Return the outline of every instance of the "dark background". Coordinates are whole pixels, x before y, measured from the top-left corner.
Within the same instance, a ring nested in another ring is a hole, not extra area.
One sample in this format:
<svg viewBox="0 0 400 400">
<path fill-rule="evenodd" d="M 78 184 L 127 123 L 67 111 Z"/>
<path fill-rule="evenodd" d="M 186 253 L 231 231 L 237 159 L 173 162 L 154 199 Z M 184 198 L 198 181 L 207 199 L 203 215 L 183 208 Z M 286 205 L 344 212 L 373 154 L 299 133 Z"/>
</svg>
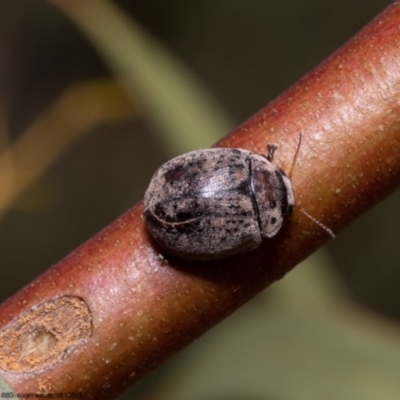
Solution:
<svg viewBox="0 0 400 400">
<path fill-rule="evenodd" d="M 253 0 L 143 1 L 115 1 L 153 34 L 192 70 L 225 108 L 237 125 L 246 119 L 315 66 L 353 35 L 391 2 L 380 0 L 368 2 L 360 0 L 325 1 L 315 0 Z M 168 157 L 151 133 L 151 128 L 144 117 L 99 127 L 68 149 L 40 179 L 23 193 L 0 221 L 0 260 L 1 264 L 0 301 L 5 299 L 106 225 L 141 198 L 152 173 Z M 10 141 L 14 140 L 71 84 L 92 78 L 110 75 L 109 71 L 83 34 L 62 14 L 44 1 L 34 0 L 0 0 L 0 99 L 5 109 Z M 375 311 L 396 319 L 400 318 L 400 254 L 398 250 L 399 194 L 395 194 L 342 233 L 327 246 L 338 272 L 356 301 Z"/>
</svg>

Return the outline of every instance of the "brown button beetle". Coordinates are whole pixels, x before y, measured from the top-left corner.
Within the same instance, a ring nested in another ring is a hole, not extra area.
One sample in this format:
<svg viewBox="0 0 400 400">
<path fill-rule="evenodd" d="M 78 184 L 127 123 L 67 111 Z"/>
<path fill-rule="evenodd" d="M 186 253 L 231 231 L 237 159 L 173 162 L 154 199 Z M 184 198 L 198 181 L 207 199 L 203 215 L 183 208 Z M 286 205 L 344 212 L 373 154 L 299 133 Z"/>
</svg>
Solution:
<svg viewBox="0 0 400 400">
<path fill-rule="evenodd" d="M 271 163 L 276 146 L 270 144 L 268 157 L 241 149 L 227 148 L 218 148 L 195 151 L 177 157 L 164 164 L 155 173 L 145 194 L 144 201 L 144 215 L 149 233 L 158 244 L 169 253 L 185 259 L 200 260 L 211 260 L 249 251 L 259 246 L 264 238 L 270 238 L 277 234 L 282 225 L 284 217 L 290 214 L 295 204 L 294 196 L 290 180 L 286 174 Z"/>
</svg>

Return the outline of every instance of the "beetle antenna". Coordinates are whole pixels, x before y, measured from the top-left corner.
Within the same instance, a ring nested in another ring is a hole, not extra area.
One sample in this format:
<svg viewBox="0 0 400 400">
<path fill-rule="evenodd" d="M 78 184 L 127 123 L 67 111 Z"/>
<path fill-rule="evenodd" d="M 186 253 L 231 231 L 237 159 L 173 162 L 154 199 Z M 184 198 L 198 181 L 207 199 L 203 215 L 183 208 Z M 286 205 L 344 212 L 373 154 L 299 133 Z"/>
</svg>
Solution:
<svg viewBox="0 0 400 400">
<path fill-rule="evenodd" d="M 321 227 L 323 229 L 333 238 L 335 238 L 335 235 L 331 229 L 330 229 L 315 218 L 309 214 L 301 208 L 299 208 L 299 212 L 300 211 L 315 223 Z"/>
<path fill-rule="evenodd" d="M 297 146 L 293 159 L 291 166 L 287 174 L 288 178 L 291 179 L 292 174 L 295 164 L 296 163 L 300 148 L 302 139 L 302 134 L 300 131 L 299 136 L 299 138 Z"/>
</svg>

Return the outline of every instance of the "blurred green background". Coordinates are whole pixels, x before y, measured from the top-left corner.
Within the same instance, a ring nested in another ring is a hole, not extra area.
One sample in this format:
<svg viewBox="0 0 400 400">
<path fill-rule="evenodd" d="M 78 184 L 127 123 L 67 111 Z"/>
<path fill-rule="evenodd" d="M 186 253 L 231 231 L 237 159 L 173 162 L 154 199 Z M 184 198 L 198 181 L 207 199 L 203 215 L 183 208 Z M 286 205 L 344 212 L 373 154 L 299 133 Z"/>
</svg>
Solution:
<svg viewBox="0 0 400 400">
<path fill-rule="evenodd" d="M 3 301 L 141 199 L 152 174 L 161 163 L 181 152 L 211 145 L 236 125 L 244 121 L 334 51 L 391 2 L 382 0 L 366 1 L 277 0 L 119 1 L 98 4 L 114 5 L 115 14 L 100 8 L 75 10 L 68 15 L 49 2 L 34 0 L 0 0 L 0 199 L 0 296 Z M 342 233 L 304 267 L 304 275 L 296 270 L 142 382 L 123 398 L 182 399 L 338 399 L 399 399 L 400 345 L 397 322 L 400 317 L 400 253 L 398 249 L 399 193 L 393 195 Z M 315 306 L 312 317 L 302 309 L 301 304 Z M 362 337 L 370 328 L 377 336 Z M 116 73 L 122 86 L 118 86 L 113 79 Z"/>
</svg>

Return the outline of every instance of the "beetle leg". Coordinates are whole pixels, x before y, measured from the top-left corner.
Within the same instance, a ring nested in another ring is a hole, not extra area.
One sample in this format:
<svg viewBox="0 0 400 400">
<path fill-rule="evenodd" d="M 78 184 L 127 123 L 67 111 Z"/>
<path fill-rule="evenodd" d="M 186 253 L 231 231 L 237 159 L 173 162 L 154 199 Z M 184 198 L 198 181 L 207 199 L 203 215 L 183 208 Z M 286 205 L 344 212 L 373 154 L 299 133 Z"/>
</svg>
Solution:
<svg viewBox="0 0 400 400">
<path fill-rule="evenodd" d="M 274 154 L 277 148 L 277 145 L 273 144 L 268 144 L 267 147 L 268 151 L 267 160 L 271 162 L 272 162 Z"/>
</svg>

